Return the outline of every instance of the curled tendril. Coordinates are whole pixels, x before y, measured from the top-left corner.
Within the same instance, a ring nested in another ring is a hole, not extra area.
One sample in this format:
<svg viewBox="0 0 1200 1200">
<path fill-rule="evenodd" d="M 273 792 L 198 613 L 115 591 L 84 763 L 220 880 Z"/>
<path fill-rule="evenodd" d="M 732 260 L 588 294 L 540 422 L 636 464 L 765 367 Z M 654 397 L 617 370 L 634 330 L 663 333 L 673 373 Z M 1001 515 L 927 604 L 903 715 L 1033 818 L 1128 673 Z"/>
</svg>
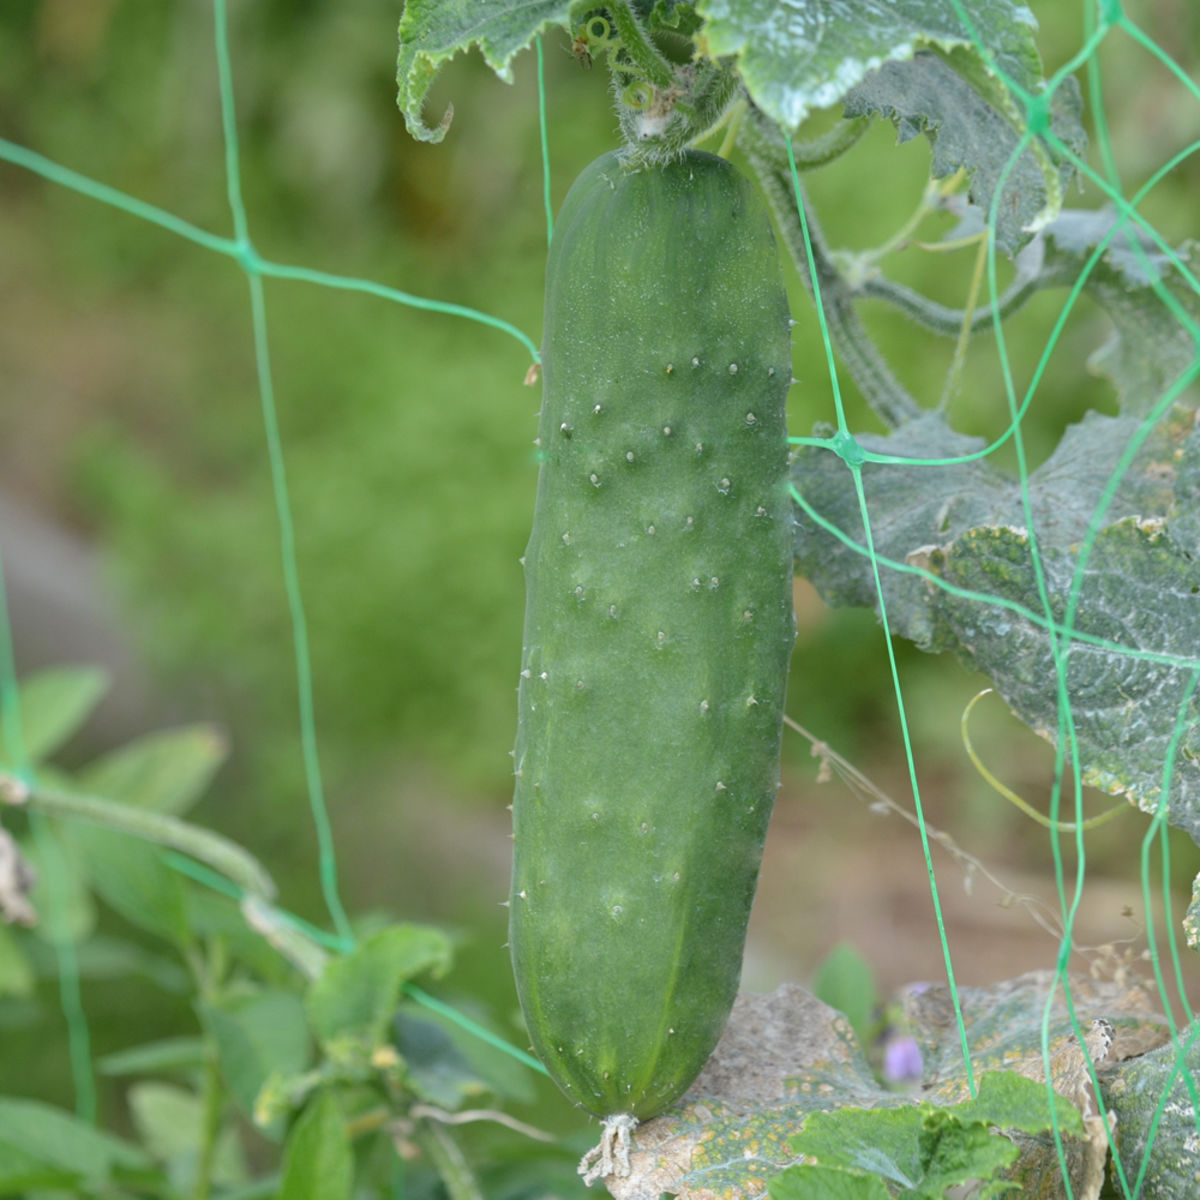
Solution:
<svg viewBox="0 0 1200 1200">
<path fill-rule="evenodd" d="M 993 688 L 985 688 L 971 699 L 964 710 L 960 724 L 961 735 L 965 751 L 981 777 L 1001 796 L 1011 803 L 1028 817 L 1044 827 L 1058 833 L 1073 832 L 1077 829 L 1090 830 L 1130 810 L 1130 805 L 1122 802 L 1079 824 L 1052 820 L 1040 812 L 995 777 L 980 760 L 969 738 L 967 727 L 971 711 L 981 698 L 993 692 Z"/>
<path fill-rule="evenodd" d="M 583 24 L 582 31 L 584 36 L 599 49 L 609 48 L 610 41 L 614 39 L 614 32 L 611 24 L 604 16 L 596 15 L 586 19 Z"/>
<path fill-rule="evenodd" d="M 625 88 L 621 94 L 621 103 L 629 108 L 637 110 L 644 110 L 650 107 L 654 100 L 655 96 L 654 90 L 650 84 L 643 80 L 636 80 Z"/>
</svg>

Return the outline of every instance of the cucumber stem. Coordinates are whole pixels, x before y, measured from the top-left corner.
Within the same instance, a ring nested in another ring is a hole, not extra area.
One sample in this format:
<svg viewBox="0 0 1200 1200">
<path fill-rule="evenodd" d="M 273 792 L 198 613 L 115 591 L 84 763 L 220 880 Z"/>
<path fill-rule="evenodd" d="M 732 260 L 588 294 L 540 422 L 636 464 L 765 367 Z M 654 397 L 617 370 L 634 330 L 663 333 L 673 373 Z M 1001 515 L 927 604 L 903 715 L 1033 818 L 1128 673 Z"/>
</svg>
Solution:
<svg viewBox="0 0 1200 1200">
<path fill-rule="evenodd" d="M 605 1118 L 600 1143 L 585 1154 L 579 1165 L 578 1171 L 586 1185 L 614 1175 L 623 1179 L 631 1174 L 630 1153 L 632 1132 L 639 1124 L 638 1119 L 630 1114 L 615 1114 Z"/>
<path fill-rule="evenodd" d="M 620 42 L 620 49 L 638 69 L 642 76 L 658 89 L 669 89 L 675 82 L 674 72 L 671 64 L 657 49 L 646 34 L 639 20 L 626 3 L 618 3 L 608 6 L 616 36 Z"/>
</svg>

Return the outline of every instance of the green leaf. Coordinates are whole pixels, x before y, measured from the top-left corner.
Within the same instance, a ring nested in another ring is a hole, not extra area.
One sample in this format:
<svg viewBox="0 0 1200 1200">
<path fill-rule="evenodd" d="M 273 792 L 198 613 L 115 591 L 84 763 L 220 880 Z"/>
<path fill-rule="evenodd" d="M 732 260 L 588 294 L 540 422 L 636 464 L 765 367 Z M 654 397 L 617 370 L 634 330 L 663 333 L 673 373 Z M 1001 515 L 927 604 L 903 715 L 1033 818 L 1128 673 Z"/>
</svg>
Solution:
<svg viewBox="0 0 1200 1200">
<path fill-rule="evenodd" d="M 491 1045 L 442 1014 L 415 1003 L 404 1001 L 397 1011 L 397 1047 L 405 1058 L 410 1070 L 415 1070 L 411 1046 L 405 1046 L 399 1034 L 399 1022 L 409 1019 L 438 1026 L 451 1044 L 453 1054 L 460 1060 L 465 1074 L 458 1085 L 465 1095 L 482 1084 L 487 1090 L 508 1100 L 526 1104 L 532 1104 L 536 1097 L 536 1086 L 528 1068 L 500 1048 Z M 468 996 L 453 998 L 454 1007 L 486 1027 L 490 1026 L 487 1014 L 472 1010 L 472 1001 Z M 491 1029 L 498 1036 L 504 1036 L 499 1029 Z"/>
<path fill-rule="evenodd" d="M 183 814 L 199 799 L 228 755 L 228 741 L 223 733 L 210 725 L 196 725 L 178 729 L 156 732 L 137 739 L 95 761 L 79 774 L 77 789 L 95 794 L 112 801 L 175 816 Z"/>
<path fill-rule="evenodd" d="M 188 922 L 184 878 L 164 862 L 161 849 L 116 831 L 82 824 L 70 830 L 72 842 L 77 849 L 88 880 L 97 894 L 111 907 L 134 926 L 181 946 L 189 945 L 193 937 Z"/>
<path fill-rule="evenodd" d="M 204 1040 L 197 1037 L 175 1037 L 146 1043 L 100 1057 L 95 1063 L 99 1072 L 109 1077 L 177 1073 L 190 1073 L 204 1066 L 207 1056 Z"/>
<path fill-rule="evenodd" d="M 373 934 L 347 955 L 329 961 L 307 995 L 308 1018 L 316 1037 L 324 1044 L 348 1037 L 369 1048 L 379 1044 L 384 1038 L 389 1020 L 398 1005 L 402 984 L 422 972 L 446 970 L 451 960 L 451 943 L 439 930 L 423 926 L 399 924 Z"/>
<path fill-rule="evenodd" d="M 225 737 L 211 726 L 199 725 L 152 734 L 138 739 L 100 758 L 79 774 L 77 787 L 119 806 L 146 810 L 174 817 L 187 810 L 205 790 L 229 751 Z M 70 837 L 93 888 L 111 907 L 136 926 L 183 946 L 191 940 L 184 878 L 165 863 L 161 848 L 112 829 L 80 822 L 71 828 Z"/>
<path fill-rule="evenodd" d="M 335 1097 L 327 1090 L 321 1090 L 304 1110 L 289 1134 L 285 1149 L 282 1186 L 278 1200 L 346 1200 L 351 1194 L 353 1182 L 353 1156 L 344 1121 Z"/>
<path fill-rule="evenodd" d="M 810 1116 L 802 1132 L 790 1141 L 793 1149 L 825 1166 L 877 1175 L 916 1197 L 940 1200 L 946 1189 L 974 1179 L 988 1180 L 1018 1157 L 1018 1147 L 1002 1135 L 990 1133 L 985 1123 L 960 1121 L 955 1111 L 922 1104 L 885 1110 L 844 1109 Z"/>
<path fill-rule="evenodd" d="M 891 1193 L 877 1176 L 856 1175 L 821 1164 L 790 1167 L 773 1179 L 768 1188 L 769 1200 L 889 1200 Z"/>
<path fill-rule="evenodd" d="M 442 141 L 454 112 L 450 107 L 433 128 L 425 123 L 422 111 L 426 95 L 442 64 L 459 52 L 478 44 L 487 62 L 501 79 L 511 83 L 510 60 L 544 30 L 556 26 L 568 27 L 572 0 L 493 0 L 485 6 L 474 0 L 408 0 L 400 21 L 397 69 L 398 103 L 412 137 L 431 142 Z"/>
<path fill-rule="evenodd" d="M 126 1091 L 130 1112 L 141 1141 L 150 1155 L 165 1165 L 172 1186 L 178 1195 L 194 1194 L 204 1139 L 205 1108 L 203 1099 L 190 1090 L 156 1081 L 149 1081 L 134 1085 Z M 231 1129 L 226 1129 L 218 1136 L 210 1169 L 211 1182 L 218 1186 L 245 1181 L 247 1174 L 239 1142 Z"/>
<path fill-rule="evenodd" d="M 932 1200 L 941 1200 L 948 1189 L 976 1180 L 991 1182 L 1021 1154 L 1019 1147 L 1002 1134 L 991 1132 L 984 1123 L 964 1123 L 952 1112 L 935 1109 L 924 1115 L 918 1139 L 918 1157 L 921 1173 L 916 1191 Z"/>
<path fill-rule="evenodd" d="M 933 146 L 932 177 L 941 179 L 963 168 L 970 174 L 968 198 L 988 218 L 995 202 L 995 234 L 997 245 L 1010 255 L 1028 240 L 1029 232 L 1058 213 L 1075 168 L 1067 158 L 1057 164 L 1041 141 L 1034 140 L 1017 154 L 1023 130 L 1019 120 L 1012 119 L 1010 94 L 994 77 L 982 72 L 974 87 L 971 78 L 978 61 L 971 52 L 956 49 L 946 56 L 924 51 L 905 61 L 888 62 L 869 74 L 845 96 L 845 116 L 880 115 L 894 121 L 901 144 L 924 132 Z M 1070 76 L 1054 94 L 1051 115 L 1051 132 L 1081 156 L 1087 147 L 1081 122 L 1082 103 L 1077 82 Z"/>
<path fill-rule="evenodd" d="M 292 993 L 279 990 L 268 990 L 228 996 L 217 1001 L 199 1004 L 200 1016 L 216 1047 L 221 1074 L 238 1105 L 247 1116 L 254 1118 L 256 1100 L 263 1085 L 273 1073 L 290 1074 L 301 1071 L 307 1063 L 310 1052 L 310 1040 L 302 1001 Z M 263 1132 L 276 1137 L 283 1131 L 274 1126 Z"/>
<path fill-rule="evenodd" d="M 33 967 L 18 938 L 9 926 L 0 922 L 0 996 L 27 998 L 33 995 L 35 988 L 35 977 Z"/>
<path fill-rule="evenodd" d="M 108 1187 L 125 1175 L 147 1172 L 152 1168 L 151 1162 L 137 1147 L 96 1129 L 73 1115 L 43 1102 L 12 1097 L 0 1097 L 0 1195 L 18 1195 L 37 1187 L 85 1188 L 92 1190 Z"/>
<path fill-rule="evenodd" d="M 845 1015 L 860 1043 L 866 1044 L 875 1021 L 879 998 L 873 972 L 869 963 L 851 946 L 844 942 L 838 944 L 818 966 L 814 975 L 812 990 L 818 999 Z"/>
<path fill-rule="evenodd" d="M 1035 1133 L 1051 1128 L 1055 1123 L 1067 1133 L 1078 1135 L 1084 1132 L 1079 1111 L 1063 1097 L 1055 1095 L 1055 1112 L 1051 1115 L 1049 1098 L 1044 1084 L 1012 1071 L 988 1071 L 979 1076 L 977 1096 L 954 1107 L 952 1111 L 965 1123 L 974 1121 L 1004 1129 Z"/>
<path fill-rule="evenodd" d="M 189 1090 L 156 1081 L 134 1084 L 126 1093 L 132 1119 L 141 1143 L 151 1156 L 165 1163 L 180 1159 L 195 1160 L 202 1142 L 203 1107 L 199 1097 Z"/>
<path fill-rule="evenodd" d="M 1034 19 L 1028 7 L 1010 0 L 977 0 L 969 6 L 974 32 L 967 31 L 949 0 L 730 0 L 698 0 L 697 9 L 706 19 L 700 42 L 710 56 L 736 55 L 749 94 L 759 107 L 786 129 L 795 130 L 811 111 L 831 107 L 881 63 L 909 59 L 921 49 L 972 49 L 977 42 L 987 47 L 993 63 L 1019 85 L 1037 92 L 1041 68 L 1033 36 Z"/>
<path fill-rule="evenodd" d="M 939 1200 L 947 1189 L 973 1180 L 990 1181 L 1017 1159 L 1021 1149 L 1012 1139 L 991 1129 L 1037 1133 L 1058 1125 L 1065 1133 L 1083 1134 L 1080 1112 L 1059 1096 L 1052 1118 L 1044 1084 L 1011 1072 L 989 1072 L 979 1080 L 978 1097 L 947 1108 L 928 1103 L 884 1110 L 847 1108 L 811 1114 L 800 1133 L 791 1139 L 791 1148 L 824 1166 L 877 1175 L 918 1196 Z"/>
<path fill-rule="evenodd" d="M 405 1063 L 405 1078 L 420 1099 L 445 1109 L 453 1110 L 462 1107 L 467 1101 L 479 1099 L 488 1089 L 443 1025 L 431 1019 L 429 1014 L 417 1013 L 412 1006 L 405 1006 L 396 1015 L 393 1025 L 396 1049 Z"/>
<path fill-rule="evenodd" d="M 789 1139 L 792 1150 L 825 1166 L 877 1175 L 903 1188 L 920 1188 L 924 1173 L 920 1143 L 925 1115 L 919 1106 L 908 1104 L 885 1110 L 840 1108 L 832 1112 L 815 1112 L 808 1117 L 801 1133 Z"/>
<path fill-rule="evenodd" d="M 35 765 L 50 756 L 82 726 L 111 684 L 107 672 L 97 668 L 52 668 L 38 672 L 20 682 L 19 695 L 23 757 Z M 5 747 L 7 759 L 12 757 L 11 748 Z"/>
</svg>

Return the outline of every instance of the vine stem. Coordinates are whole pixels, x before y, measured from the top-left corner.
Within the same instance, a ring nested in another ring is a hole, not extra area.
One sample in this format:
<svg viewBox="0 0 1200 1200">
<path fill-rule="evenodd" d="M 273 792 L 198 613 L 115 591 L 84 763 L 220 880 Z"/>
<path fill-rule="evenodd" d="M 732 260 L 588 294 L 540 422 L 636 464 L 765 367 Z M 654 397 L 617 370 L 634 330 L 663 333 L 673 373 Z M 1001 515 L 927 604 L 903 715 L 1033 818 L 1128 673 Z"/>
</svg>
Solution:
<svg viewBox="0 0 1200 1200">
<path fill-rule="evenodd" d="M 648 37 L 636 15 L 627 3 L 614 3 L 608 7 L 615 32 L 621 43 L 620 47 L 649 82 L 659 89 L 669 89 L 675 81 L 674 71 L 670 63 L 657 49 Z"/>
<path fill-rule="evenodd" d="M 991 329 L 997 315 L 1003 319 L 1022 308 L 1037 291 L 1046 286 L 1046 280 L 1038 275 L 1019 280 L 1000 296 L 995 311 L 990 304 L 970 310 L 953 308 L 929 299 L 913 289 L 883 276 L 871 276 L 863 280 L 854 291 L 859 296 L 880 299 L 890 304 L 912 320 L 935 333 L 947 337 L 958 337 L 965 327 L 969 334 Z"/>
<path fill-rule="evenodd" d="M 220 1073 L 214 1047 L 209 1046 L 205 1058 L 202 1089 L 203 1117 L 201 1146 L 192 1193 L 192 1200 L 208 1200 L 211 1191 L 212 1177 L 220 1134 L 223 1105 L 223 1093 Z"/>
<path fill-rule="evenodd" d="M 162 813 L 121 804 L 93 795 L 63 791 L 38 784 L 29 787 L 10 774 L 0 773 L 0 802 L 19 804 L 51 817 L 75 819 L 113 829 L 175 850 L 205 863 L 248 892 L 269 899 L 276 895 L 276 886 L 266 870 L 245 848 L 221 835 Z"/>
<path fill-rule="evenodd" d="M 221 1131 L 225 1097 L 216 1041 L 207 1027 L 204 1036 L 205 1054 L 200 1092 L 202 1105 L 201 1139 L 190 1200 L 209 1200 Z M 214 937 L 207 940 L 207 955 L 201 956 L 195 946 L 188 947 L 185 954 L 199 1000 L 207 1006 L 218 1000 L 229 965 L 224 938 Z"/>
</svg>

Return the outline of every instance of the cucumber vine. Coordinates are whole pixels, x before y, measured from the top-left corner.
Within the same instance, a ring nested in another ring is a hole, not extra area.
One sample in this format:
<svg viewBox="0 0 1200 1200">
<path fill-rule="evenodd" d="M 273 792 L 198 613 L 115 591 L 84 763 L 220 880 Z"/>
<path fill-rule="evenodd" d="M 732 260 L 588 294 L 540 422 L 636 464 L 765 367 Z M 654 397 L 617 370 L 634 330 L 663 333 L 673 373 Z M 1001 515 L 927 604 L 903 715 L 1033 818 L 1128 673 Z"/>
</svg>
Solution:
<svg viewBox="0 0 1200 1200">
<path fill-rule="evenodd" d="M 738 76 L 730 63 L 714 61 L 692 53 L 692 43 L 676 27 L 660 22 L 643 21 L 628 3 L 615 3 L 588 13 L 573 30 L 573 51 L 582 64 L 590 66 L 597 54 L 606 54 L 611 74 L 614 100 L 628 159 L 639 164 L 670 161 L 721 123 L 738 93 Z"/>
</svg>

